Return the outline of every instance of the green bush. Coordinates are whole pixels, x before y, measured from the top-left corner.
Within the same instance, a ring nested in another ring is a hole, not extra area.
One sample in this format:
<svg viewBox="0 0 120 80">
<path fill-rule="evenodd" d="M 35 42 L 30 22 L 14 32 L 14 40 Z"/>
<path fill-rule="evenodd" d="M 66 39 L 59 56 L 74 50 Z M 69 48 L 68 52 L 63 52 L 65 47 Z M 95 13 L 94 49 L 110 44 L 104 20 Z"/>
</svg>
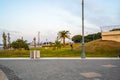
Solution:
<svg viewBox="0 0 120 80">
<path fill-rule="evenodd" d="M 28 42 L 21 39 L 17 39 L 16 41 L 13 41 L 11 46 L 13 47 L 11 48 L 18 49 L 24 48 L 25 50 L 29 50 L 29 48 L 27 43 Z"/>
</svg>

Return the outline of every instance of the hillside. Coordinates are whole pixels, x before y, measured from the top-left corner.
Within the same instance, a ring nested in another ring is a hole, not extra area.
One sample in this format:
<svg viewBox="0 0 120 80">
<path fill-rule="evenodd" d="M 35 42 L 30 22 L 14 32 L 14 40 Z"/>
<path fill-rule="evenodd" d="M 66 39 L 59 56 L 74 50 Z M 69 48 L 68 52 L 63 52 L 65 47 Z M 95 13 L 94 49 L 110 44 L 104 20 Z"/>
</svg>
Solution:
<svg viewBox="0 0 120 80">
<path fill-rule="evenodd" d="M 99 40 L 92 41 L 85 44 L 85 52 L 88 57 L 91 56 L 99 57 L 101 56 L 105 57 L 103 56 L 112 57 L 117 57 L 118 55 L 119 50 L 120 52 L 120 42 L 110 41 L 104 41 L 99 39 Z M 80 46 L 76 48 L 76 50 L 80 50 L 81 52 L 81 46 Z"/>
</svg>

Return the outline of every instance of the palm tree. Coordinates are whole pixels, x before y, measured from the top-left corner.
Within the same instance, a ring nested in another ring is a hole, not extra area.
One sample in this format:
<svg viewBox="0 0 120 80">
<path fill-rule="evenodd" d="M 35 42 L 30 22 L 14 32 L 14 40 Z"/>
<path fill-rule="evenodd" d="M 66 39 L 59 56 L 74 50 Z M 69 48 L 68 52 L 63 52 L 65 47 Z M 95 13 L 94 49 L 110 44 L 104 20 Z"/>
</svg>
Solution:
<svg viewBox="0 0 120 80">
<path fill-rule="evenodd" d="M 69 31 L 64 31 L 66 30 L 58 32 L 58 39 L 62 39 L 63 41 L 63 46 L 65 46 L 65 38 L 66 38 L 70 39 L 70 35 Z"/>
</svg>

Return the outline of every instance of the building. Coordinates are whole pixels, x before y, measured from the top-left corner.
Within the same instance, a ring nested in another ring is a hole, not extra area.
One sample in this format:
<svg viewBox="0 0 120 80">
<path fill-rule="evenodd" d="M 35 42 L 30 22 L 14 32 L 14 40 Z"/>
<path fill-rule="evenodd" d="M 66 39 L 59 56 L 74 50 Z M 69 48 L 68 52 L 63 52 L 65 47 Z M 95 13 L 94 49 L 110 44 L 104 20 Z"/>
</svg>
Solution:
<svg viewBox="0 0 120 80">
<path fill-rule="evenodd" d="M 108 32 L 102 32 L 102 40 L 110 40 L 120 42 L 120 31 L 112 31 Z"/>
</svg>

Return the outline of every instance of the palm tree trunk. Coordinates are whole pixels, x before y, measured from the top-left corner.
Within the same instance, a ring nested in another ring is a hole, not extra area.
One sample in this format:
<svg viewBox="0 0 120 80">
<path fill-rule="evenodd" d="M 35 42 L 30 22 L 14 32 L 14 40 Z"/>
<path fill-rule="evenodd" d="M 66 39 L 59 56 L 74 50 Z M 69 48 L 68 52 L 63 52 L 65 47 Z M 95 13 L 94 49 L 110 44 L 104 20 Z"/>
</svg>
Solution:
<svg viewBox="0 0 120 80">
<path fill-rule="evenodd" d="M 65 48 L 65 38 L 63 38 L 63 45 Z"/>
</svg>

